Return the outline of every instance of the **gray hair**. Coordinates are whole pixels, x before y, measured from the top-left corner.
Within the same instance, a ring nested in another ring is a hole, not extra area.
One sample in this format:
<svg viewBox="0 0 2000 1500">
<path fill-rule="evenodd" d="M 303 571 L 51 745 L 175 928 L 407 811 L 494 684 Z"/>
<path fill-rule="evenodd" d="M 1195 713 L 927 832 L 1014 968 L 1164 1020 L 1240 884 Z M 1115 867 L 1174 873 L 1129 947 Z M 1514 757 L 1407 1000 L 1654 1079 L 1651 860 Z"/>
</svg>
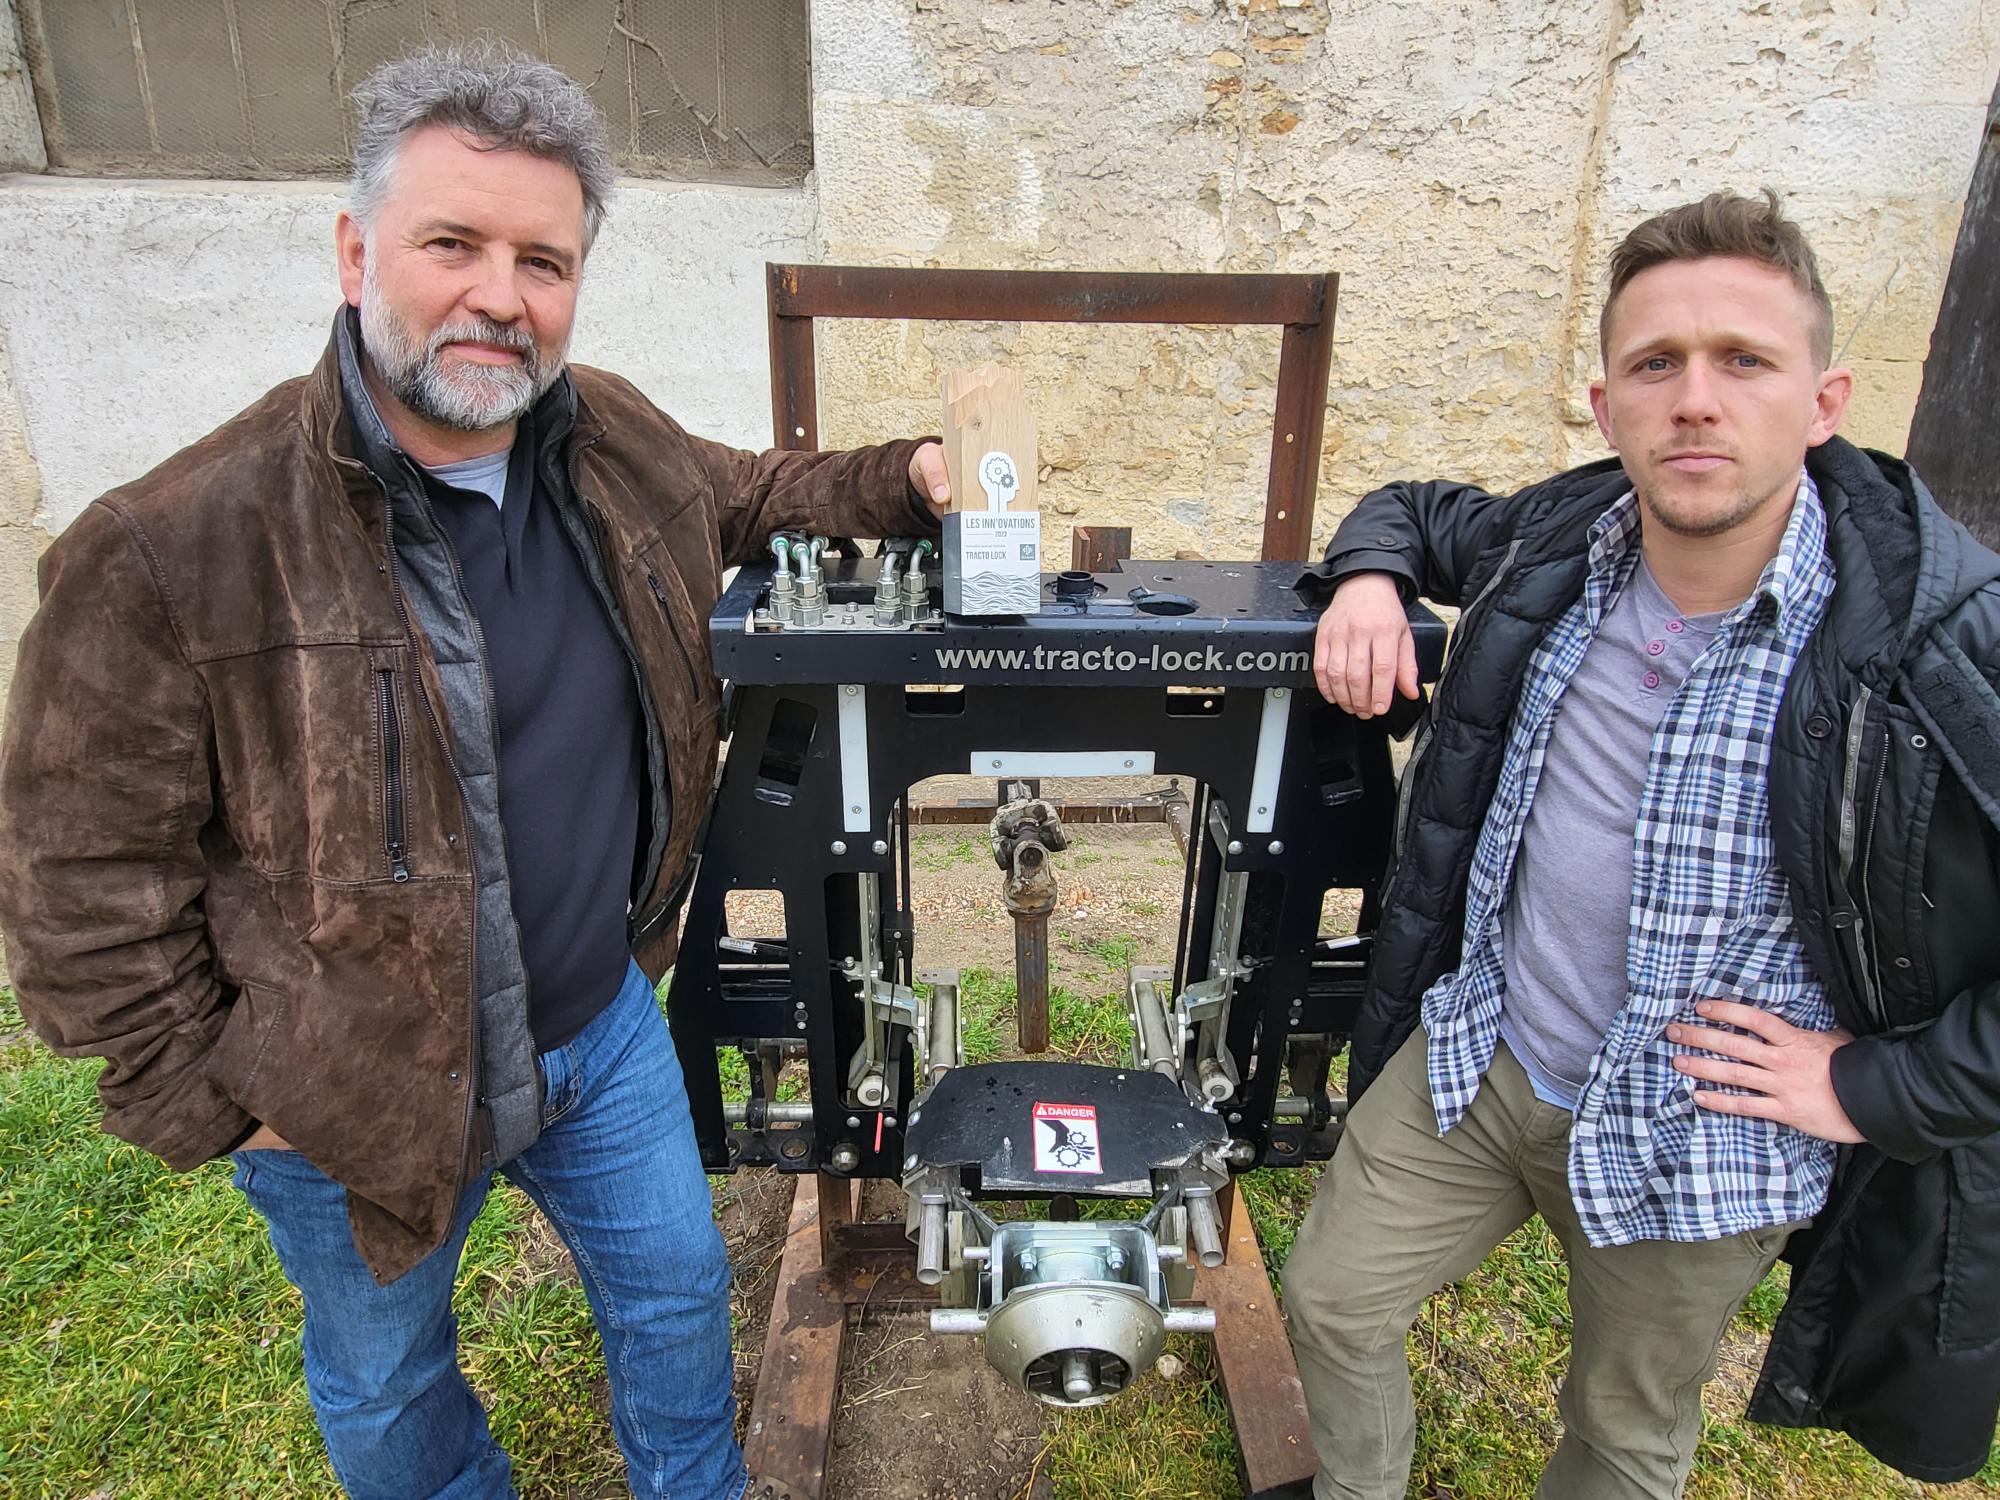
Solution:
<svg viewBox="0 0 2000 1500">
<path fill-rule="evenodd" d="M 488 41 L 469 46 L 426 46 L 376 67 L 351 94 L 358 110 L 350 207 L 357 222 L 368 227 L 390 189 L 402 141 L 420 130 L 438 125 L 467 135 L 492 148 L 521 151 L 570 166 L 580 181 L 584 203 L 583 248 L 589 250 L 603 221 L 616 172 L 603 115 L 582 85 L 552 65 L 501 42 Z"/>
</svg>

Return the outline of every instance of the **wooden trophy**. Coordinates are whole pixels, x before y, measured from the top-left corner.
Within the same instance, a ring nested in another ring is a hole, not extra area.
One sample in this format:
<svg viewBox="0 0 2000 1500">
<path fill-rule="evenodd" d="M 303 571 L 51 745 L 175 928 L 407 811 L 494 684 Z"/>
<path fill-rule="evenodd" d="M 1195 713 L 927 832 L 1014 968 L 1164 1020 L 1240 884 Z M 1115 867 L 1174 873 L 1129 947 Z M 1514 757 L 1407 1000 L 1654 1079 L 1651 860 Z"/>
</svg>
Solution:
<svg viewBox="0 0 2000 1500">
<path fill-rule="evenodd" d="M 943 440 L 952 493 L 951 510 L 944 519 L 943 560 L 944 611 L 950 615 L 975 616 L 1020 615 L 1037 613 L 1041 599 L 1040 516 L 1035 508 L 1038 468 L 1037 426 L 1017 372 L 989 363 L 974 370 L 952 372 L 943 383 Z"/>
</svg>

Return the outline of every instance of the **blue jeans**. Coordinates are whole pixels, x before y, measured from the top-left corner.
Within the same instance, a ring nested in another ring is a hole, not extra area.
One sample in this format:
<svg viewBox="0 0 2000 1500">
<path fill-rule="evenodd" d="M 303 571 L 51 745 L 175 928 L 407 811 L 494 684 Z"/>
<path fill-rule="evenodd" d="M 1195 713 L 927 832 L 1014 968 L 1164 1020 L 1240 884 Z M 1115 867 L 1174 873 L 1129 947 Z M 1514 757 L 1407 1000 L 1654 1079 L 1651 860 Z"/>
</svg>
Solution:
<svg viewBox="0 0 2000 1500">
<path fill-rule="evenodd" d="M 634 965 L 614 1002 L 568 1045 L 544 1054 L 544 1130 L 535 1144 L 500 1168 L 551 1221 L 575 1260 L 606 1353 L 614 1427 L 634 1494 L 650 1500 L 736 1500 L 749 1483 L 734 1431 L 728 1265 L 696 1147 L 678 1060 L 648 981 Z M 453 1286 L 468 1230 L 488 1194 L 490 1173 L 468 1188 L 448 1242 L 390 1286 L 378 1286 L 353 1247 L 343 1188 L 292 1151 L 238 1151 L 235 1181 L 266 1221 L 285 1272 L 304 1297 L 303 1356 L 309 1395 L 336 1474 L 353 1500 L 486 1500 L 513 1496 L 509 1459 L 490 1436 L 485 1411 L 457 1366 Z"/>
</svg>

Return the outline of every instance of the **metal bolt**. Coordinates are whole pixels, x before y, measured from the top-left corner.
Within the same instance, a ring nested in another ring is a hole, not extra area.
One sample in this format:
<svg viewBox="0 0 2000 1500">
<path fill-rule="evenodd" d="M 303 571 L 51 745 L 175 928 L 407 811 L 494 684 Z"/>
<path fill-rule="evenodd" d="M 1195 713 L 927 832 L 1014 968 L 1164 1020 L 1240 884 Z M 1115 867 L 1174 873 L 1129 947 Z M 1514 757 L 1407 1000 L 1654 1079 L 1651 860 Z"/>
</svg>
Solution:
<svg viewBox="0 0 2000 1500">
<path fill-rule="evenodd" d="M 850 805 L 850 813 L 859 816 L 863 810 L 862 805 Z"/>
<path fill-rule="evenodd" d="M 904 1170 L 912 1170 L 917 1166 L 919 1158 L 914 1153 L 907 1156 L 904 1161 Z"/>
<path fill-rule="evenodd" d="M 1272 855 L 1281 855 L 1284 851 L 1284 845 L 1282 841 L 1273 839 L 1268 846 L 1268 852 Z"/>
<path fill-rule="evenodd" d="M 808 1030 L 808 1022 L 801 1020 L 796 1024 L 796 1029 L 801 1032 Z"/>
<path fill-rule="evenodd" d="M 846 1120 L 847 1127 L 851 1129 L 857 1129 L 861 1126 L 858 1116 L 849 1115 Z"/>
<path fill-rule="evenodd" d="M 1240 1123 L 1243 1117 L 1240 1112 L 1232 1112 L 1227 1116 L 1229 1124 L 1236 1124 Z"/>
<path fill-rule="evenodd" d="M 852 1172 L 859 1163 L 859 1154 L 855 1147 L 848 1143 L 841 1143 L 831 1152 L 830 1163 L 837 1172 Z"/>
<path fill-rule="evenodd" d="M 831 852 L 836 856 L 844 856 L 847 852 L 847 846 L 844 840 L 833 840 L 830 846 Z"/>
<path fill-rule="evenodd" d="M 1123 764 L 1124 768 L 1129 769 L 1133 768 L 1134 764 L 1133 760 L 1128 758 L 1124 760 Z"/>
<path fill-rule="evenodd" d="M 1018 1262 L 1020 1269 L 1024 1272 L 1032 1272 L 1038 1267 L 1038 1256 L 1032 1248 L 1023 1250 L 1019 1255 Z"/>
<path fill-rule="evenodd" d="M 895 1128 L 897 1124 L 896 1118 L 892 1115 L 885 1114 L 883 1117 L 883 1124 L 885 1128 Z"/>
<path fill-rule="evenodd" d="M 1240 840 L 1231 840 L 1227 846 L 1227 853 L 1232 856 L 1239 855 L 1243 852 L 1244 847 Z"/>
<path fill-rule="evenodd" d="M 1265 806 L 1259 806 L 1255 811 L 1260 815 L 1265 814 L 1270 810 Z"/>
<path fill-rule="evenodd" d="M 1115 1245 L 1107 1247 L 1105 1255 L 1105 1264 L 1108 1269 L 1115 1272 L 1123 1269 L 1125 1262 L 1125 1256 L 1122 1250 Z"/>
<path fill-rule="evenodd" d="M 872 852 L 877 855 L 886 854 L 888 846 L 886 840 L 878 839 L 871 844 Z"/>
<path fill-rule="evenodd" d="M 1284 700 L 1288 695 L 1288 690 L 1280 688 L 1273 689 L 1271 695 L 1274 700 Z"/>
<path fill-rule="evenodd" d="M 1001 759 L 996 758 L 991 761 L 992 768 L 997 770 L 1000 769 L 1003 763 Z"/>
<path fill-rule="evenodd" d="M 858 695 L 859 691 L 859 686 L 850 685 L 843 689 L 846 696 L 853 697 Z"/>
</svg>

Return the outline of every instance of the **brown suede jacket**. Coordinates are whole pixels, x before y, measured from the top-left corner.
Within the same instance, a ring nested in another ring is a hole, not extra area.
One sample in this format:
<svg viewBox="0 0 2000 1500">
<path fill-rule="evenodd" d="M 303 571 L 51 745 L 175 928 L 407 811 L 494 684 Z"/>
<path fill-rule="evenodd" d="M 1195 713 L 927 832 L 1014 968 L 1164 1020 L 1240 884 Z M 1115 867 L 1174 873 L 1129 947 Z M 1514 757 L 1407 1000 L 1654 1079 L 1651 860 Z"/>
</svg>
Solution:
<svg viewBox="0 0 2000 1500">
<path fill-rule="evenodd" d="M 0 758 L 0 917 L 19 1000 L 30 1023 L 58 1052 L 102 1056 L 104 1128 L 185 1170 L 230 1149 L 261 1121 L 346 1187 L 357 1245 L 379 1280 L 391 1280 L 443 1242 L 474 1161 L 473 881 L 464 805 L 450 755 L 451 729 L 430 647 L 399 597 L 381 484 L 359 456 L 332 348 L 311 376 L 283 384 L 210 435 L 88 507 L 41 559 L 41 606 L 22 638 Z M 713 780 L 720 692 L 709 666 L 705 624 L 726 566 L 759 557 L 772 529 L 883 537 L 936 529 L 906 477 L 914 442 L 837 453 L 745 452 L 691 436 L 620 377 L 579 367 L 569 465 L 666 743 L 672 819 L 654 887 L 635 909 L 654 911 L 688 863 Z M 403 737 L 408 879 L 394 879 L 387 850 L 377 673 L 404 671 L 420 708 Z M 655 980 L 674 959 L 677 924 L 669 919 L 636 957 Z"/>
</svg>

